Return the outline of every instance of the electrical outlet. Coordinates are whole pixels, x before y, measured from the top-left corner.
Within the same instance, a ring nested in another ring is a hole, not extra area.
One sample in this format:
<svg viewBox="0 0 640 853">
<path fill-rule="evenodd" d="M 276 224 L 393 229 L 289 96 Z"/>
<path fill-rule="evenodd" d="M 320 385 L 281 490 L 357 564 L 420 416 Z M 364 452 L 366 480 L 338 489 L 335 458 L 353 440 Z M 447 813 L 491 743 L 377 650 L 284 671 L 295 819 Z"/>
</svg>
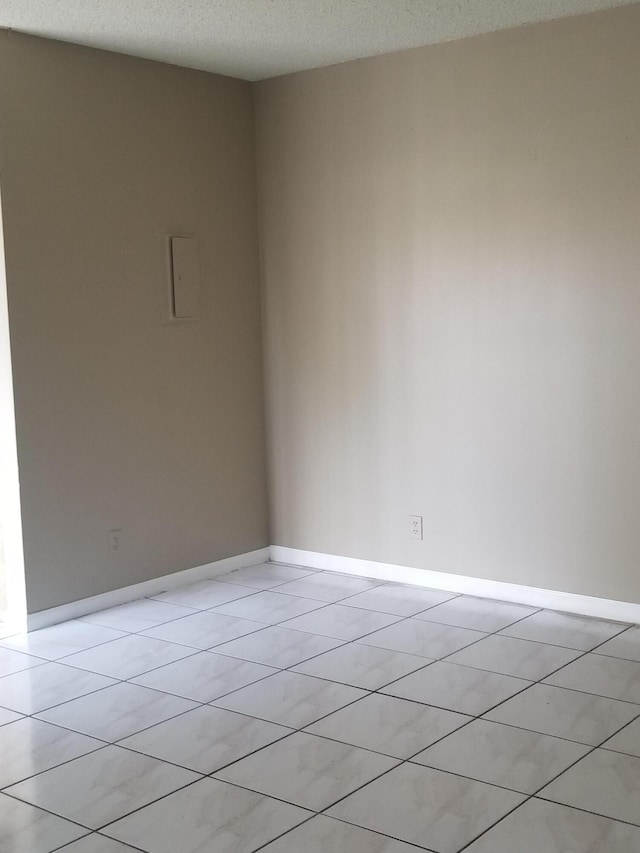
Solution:
<svg viewBox="0 0 640 853">
<path fill-rule="evenodd" d="M 415 539 L 422 540 L 423 538 L 423 517 L 418 515 L 410 515 L 410 536 Z"/>
<path fill-rule="evenodd" d="M 108 531 L 108 549 L 110 555 L 116 555 L 122 550 L 123 544 L 123 531 L 120 529 Z"/>
</svg>

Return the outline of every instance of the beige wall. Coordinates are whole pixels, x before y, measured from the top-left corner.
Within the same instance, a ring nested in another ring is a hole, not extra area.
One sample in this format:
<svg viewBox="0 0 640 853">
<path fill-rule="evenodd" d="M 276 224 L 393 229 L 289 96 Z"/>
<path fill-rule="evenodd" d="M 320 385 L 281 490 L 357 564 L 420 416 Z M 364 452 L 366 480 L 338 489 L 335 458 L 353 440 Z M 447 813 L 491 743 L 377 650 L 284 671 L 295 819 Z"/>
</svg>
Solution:
<svg viewBox="0 0 640 853">
<path fill-rule="evenodd" d="M 266 311 L 269 457 L 274 544 L 640 602 L 640 61 L 640 7 L 635 7 L 366 60 L 267 81 L 257 87 L 262 250 Z M 408 515 L 424 514 L 424 542 L 409 539 Z"/>
<path fill-rule="evenodd" d="M 268 543 L 264 465 L 252 96 L 250 84 L 112 54 L 4 32 L 0 34 L 0 155 L 28 605 L 32 612 L 263 546 Z M 166 294 L 166 234 L 195 231 L 199 242 L 203 307 L 199 324 L 162 325 Z M 124 549 L 115 558 L 107 553 L 107 532 L 115 527 L 124 529 Z"/>
</svg>

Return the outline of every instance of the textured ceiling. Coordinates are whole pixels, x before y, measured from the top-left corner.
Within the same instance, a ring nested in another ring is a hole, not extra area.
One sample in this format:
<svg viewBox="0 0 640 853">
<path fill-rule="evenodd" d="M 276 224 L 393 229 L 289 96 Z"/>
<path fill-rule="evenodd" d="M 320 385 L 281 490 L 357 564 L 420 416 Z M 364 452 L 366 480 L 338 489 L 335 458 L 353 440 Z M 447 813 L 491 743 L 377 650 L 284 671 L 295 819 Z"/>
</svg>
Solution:
<svg viewBox="0 0 640 853">
<path fill-rule="evenodd" d="M 40 35 L 251 80 L 255 80 L 362 57 L 494 31 L 527 23 L 589 12 L 628 4 L 637 0 L 447 0 L 0 0 L 0 25 Z"/>
</svg>

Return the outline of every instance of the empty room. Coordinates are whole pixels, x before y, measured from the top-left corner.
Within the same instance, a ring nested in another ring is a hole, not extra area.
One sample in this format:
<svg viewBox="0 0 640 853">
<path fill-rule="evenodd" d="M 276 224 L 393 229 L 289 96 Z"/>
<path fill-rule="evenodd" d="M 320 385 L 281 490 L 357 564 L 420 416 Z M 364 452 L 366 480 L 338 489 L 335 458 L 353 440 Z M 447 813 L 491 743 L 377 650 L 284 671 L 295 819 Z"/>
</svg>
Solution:
<svg viewBox="0 0 640 853">
<path fill-rule="evenodd" d="M 640 853 L 640 3 L 617 0 L 155 0 L 0 0 L 0 852 L 17 853 Z"/>
</svg>

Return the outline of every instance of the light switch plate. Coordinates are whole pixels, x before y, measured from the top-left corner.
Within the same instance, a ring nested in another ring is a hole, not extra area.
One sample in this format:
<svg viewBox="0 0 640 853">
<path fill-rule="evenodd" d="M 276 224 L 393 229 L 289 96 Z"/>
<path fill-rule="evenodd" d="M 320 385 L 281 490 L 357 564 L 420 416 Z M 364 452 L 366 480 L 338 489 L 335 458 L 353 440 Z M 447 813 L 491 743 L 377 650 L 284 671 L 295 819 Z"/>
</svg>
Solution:
<svg viewBox="0 0 640 853">
<path fill-rule="evenodd" d="M 171 236 L 171 279 L 172 313 L 174 320 L 197 319 L 199 313 L 200 299 L 199 269 L 196 238 L 192 237 L 180 236 Z"/>
</svg>

